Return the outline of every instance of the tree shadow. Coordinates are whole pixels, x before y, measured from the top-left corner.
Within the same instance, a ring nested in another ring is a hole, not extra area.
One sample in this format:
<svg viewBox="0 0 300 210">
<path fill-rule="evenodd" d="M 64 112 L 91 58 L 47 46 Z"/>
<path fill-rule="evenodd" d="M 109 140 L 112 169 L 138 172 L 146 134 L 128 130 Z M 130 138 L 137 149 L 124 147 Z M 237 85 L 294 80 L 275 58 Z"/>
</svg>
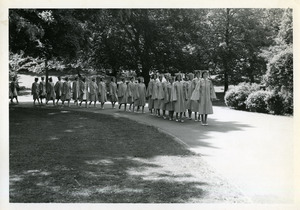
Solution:
<svg viewBox="0 0 300 210">
<path fill-rule="evenodd" d="M 202 174 L 201 170 L 206 170 L 204 166 L 193 171 L 182 169 L 185 164 L 194 164 L 192 160 L 199 157 L 179 144 L 166 134 L 160 132 L 152 126 L 143 125 L 121 117 L 117 120 L 110 115 L 100 115 L 92 113 L 76 112 L 62 112 L 58 109 L 15 108 L 10 114 L 10 202 L 37 203 L 59 202 L 66 203 L 81 203 L 85 202 L 98 203 L 181 203 L 194 201 L 205 202 L 210 198 L 210 188 L 214 187 Z M 202 172 L 207 175 L 207 170 Z"/>
<path fill-rule="evenodd" d="M 218 133 L 226 135 L 226 133 L 230 132 L 239 131 L 243 131 L 244 129 L 252 127 L 252 126 L 238 122 L 234 121 L 226 121 L 226 122 L 210 118 L 208 119 L 209 125 L 207 126 L 202 126 L 200 122 L 196 122 L 193 120 L 187 120 L 183 123 L 173 121 L 165 120 L 156 117 L 151 115 L 143 115 L 143 117 L 139 117 L 141 115 L 125 112 L 120 111 L 117 113 L 118 117 L 125 117 L 134 120 L 138 122 L 147 124 L 156 127 L 160 128 L 164 131 L 170 133 L 176 137 L 180 139 L 184 139 L 185 144 L 188 148 L 207 147 L 219 149 L 211 144 L 210 139 L 215 137 L 212 133 L 218 134 Z"/>
</svg>

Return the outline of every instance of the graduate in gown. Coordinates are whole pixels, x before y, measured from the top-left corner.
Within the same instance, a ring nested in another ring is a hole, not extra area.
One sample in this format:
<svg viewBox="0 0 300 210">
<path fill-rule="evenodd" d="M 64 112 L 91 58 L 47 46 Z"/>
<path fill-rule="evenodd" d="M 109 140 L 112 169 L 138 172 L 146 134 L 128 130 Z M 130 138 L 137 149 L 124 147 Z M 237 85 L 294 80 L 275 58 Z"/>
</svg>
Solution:
<svg viewBox="0 0 300 210">
<path fill-rule="evenodd" d="M 173 120 L 174 110 L 174 106 L 173 97 L 172 93 L 175 92 L 174 89 L 174 79 L 173 77 L 169 75 L 167 84 L 166 85 L 166 93 L 165 97 L 166 105 L 166 110 L 168 111 L 169 119 L 169 120 Z"/>
<path fill-rule="evenodd" d="M 159 80 L 160 81 L 156 82 L 157 98 L 158 99 L 154 100 L 154 107 L 156 111 L 156 115 L 159 117 L 160 117 L 160 109 L 161 109 L 164 98 L 164 92 L 162 80 L 163 75 L 160 74 L 159 76 Z"/>
<path fill-rule="evenodd" d="M 153 81 L 153 86 L 151 96 L 152 101 L 153 99 L 153 111 L 155 112 L 151 113 L 155 115 L 157 114 L 156 110 L 157 102 L 157 97 L 158 93 L 157 88 L 157 81 L 158 83 L 157 79 L 157 76 L 153 77 L 156 79 Z"/>
<path fill-rule="evenodd" d="M 126 78 L 122 78 L 122 82 L 118 85 L 118 96 L 119 106 L 119 110 L 121 107 L 123 103 L 124 105 L 124 111 L 126 111 L 127 103 L 127 85 L 125 79 Z"/>
<path fill-rule="evenodd" d="M 67 101 L 68 103 L 68 107 L 70 107 L 71 93 L 72 95 L 71 83 L 69 82 L 69 78 L 67 77 L 66 76 L 65 81 L 63 84 L 61 99 L 62 101 L 62 105 L 64 105 L 64 102 Z"/>
<path fill-rule="evenodd" d="M 80 97 L 80 104 L 79 104 L 81 107 L 82 102 L 85 101 L 85 107 L 88 108 L 87 103 L 89 99 L 88 100 L 89 94 L 89 86 L 87 80 L 86 82 L 86 78 L 82 77 L 82 78 L 79 85 Z"/>
<path fill-rule="evenodd" d="M 79 99 L 79 94 L 80 96 L 79 91 L 79 83 L 78 78 L 76 75 L 75 79 L 72 84 L 72 94 L 73 92 L 72 97 L 74 101 L 74 104 L 79 105 L 78 101 Z"/>
<path fill-rule="evenodd" d="M 168 91 L 167 88 L 168 82 L 169 84 L 170 75 L 171 74 L 167 73 L 165 74 L 164 75 L 165 81 L 163 82 L 162 83 L 163 90 L 164 94 L 164 98 L 161 103 L 161 107 L 160 107 L 163 113 L 163 119 L 164 119 L 168 118 L 166 116 L 166 105 L 168 101 L 167 94 L 168 94 L 167 91 Z"/>
<path fill-rule="evenodd" d="M 35 82 L 32 84 L 31 93 L 33 96 L 33 101 L 34 99 L 33 103 L 35 106 L 35 102 L 37 99 L 38 103 L 39 104 L 40 104 L 39 99 L 39 89 L 38 78 L 35 78 Z"/>
<path fill-rule="evenodd" d="M 117 89 L 117 85 L 115 79 L 115 77 L 113 77 L 112 76 L 111 81 L 109 85 L 109 92 L 110 100 L 112 104 L 112 108 L 115 109 L 115 104 L 118 100 Z"/>
<path fill-rule="evenodd" d="M 199 114 L 201 114 L 201 117 L 202 125 L 208 125 L 207 120 L 207 115 L 209 114 L 213 114 L 212 100 L 213 100 L 217 99 L 212 81 L 208 79 L 209 74 L 208 71 L 203 71 L 202 74 L 202 78 L 200 81 L 200 87 L 199 102 L 200 100 L 199 109 Z"/>
<path fill-rule="evenodd" d="M 140 94 L 139 96 L 138 83 L 134 83 L 136 82 L 132 83 L 134 84 L 131 91 L 132 95 L 133 102 L 132 106 L 133 104 L 132 112 L 136 112 L 134 111 L 136 106 L 137 108 L 138 106 L 139 100 Z"/>
<path fill-rule="evenodd" d="M 192 92 L 191 99 L 193 94 L 194 94 L 199 92 L 200 85 L 199 81 L 200 83 L 200 79 L 201 71 L 199 70 L 198 69 L 195 73 L 196 77 L 192 80 L 191 90 Z M 198 114 L 199 107 L 199 103 L 198 100 L 191 100 L 191 111 L 194 112 L 195 121 L 201 122 L 200 114 Z M 198 90 L 195 91 L 195 90 L 196 89 Z M 195 93 L 193 92 L 196 91 L 195 92 Z"/>
<path fill-rule="evenodd" d="M 96 82 L 96 79 L 94 78 L 93 77 L 89 83 L 88 82 L 89 88 L 88 87 L 89 91 L 89 103 L 90 101 L 89 106 L 90 106 L 93 101 L 94 103 L 94 107 L 96 107 L 96 105 L 98 98 L 98 86 Z"/>
<path fill-rule="evenodd" d="M 192 112 L 192 102 L 191 97 L 193 90 L 193 82 L 192 82 L 194 78 L 194 74 L 192 73 L 190 73 L 186 76 L 188 77 L 188 81 L 186 82 L 187 92 L 187 96 L 186 109 L 188 110 L 188 114 L 189 120 L 193 119 L 191 118 Z"/>
<path fill-rule="evenodd" d="M 58 81 L 56 83 L 54 88 L 55 88 L 56 97 L 57 101 L 56 103 L 58 106 L 58 102 L 61 98 L 62 92 L 62 88 L 63 84 L 61 80 L 61 77 L 60 76 L 56 77 L 58 78 Z"/>
<path fill-rule="evenodd" d="M 151 114 L 153 113 L 154 106 L 154 102 L 152 98 L 153 89 L 156 78 L 156 74 L 152 74 L 154 75 L 151 75 L 150 80 L 148 84 L 146 95 L 146 96 L 148 100 L 148 108 Z"/>
<path fill-rule="evenodd" d="M 134 102 L 133 93 L 135 86 L 134 79 L 135 78 L 131 77 L 129 82 L 127 86 L 127 102 L 129 105 L 129 111 L 131 111 L 131 108 Z"/>
<path fill-rule="evenodd" d="M 138 112 L 141 106 L 142 108 L 142 113 L 144 113 L 144 108 L 146 101 L 146 87 L 144 83 L 144 79 L 145 78 L 141 77 L 138 79 L 138 83 L 137 88 L 138 86 L 139 99 L 137 101 L 137 106 L 138 106 L 137 110 Z"/>
<path fill-rule="evenodd" d="M 176 113 L 176 121 L 184 122 L 183 118 L 182 117 L 184 111 L 185 113 L 186 107 L 185 108 L 187 97 L 186 89 L 182 80 L 182 76 L 183 75 L 179 74 L 176 76 L 176 80 L 177 80 L 174 84 L 173 101 L 175 102 L 174 105 L 174 110 Z M 178 117 L 179 114 L 179 119 Z"/>
<path fill-rule="evenodd" d="M 43 103 L 42 99 L 46 98 L 46 84 L 44 80 L 44 77 L 41 77 L 41 81 L 39 85 L 39 91 L 40 97 L 39 95 L 41 104 L 43 104 Z"/>
<path fill-rule="evenodd" d="M 107 100 L 107 92 L 106 83 L 104 82 L 102 77 L 101 76 L 100 81 L 98 87 L 99 97 L 99 101 L 101 104 L 101 109 L 104 109 L 104 105 Z"/>
<path fill-rule="evenodd" d="M 54 85 L 52 78 L 51 76 L 48 80 L 47 89 L 47 96 L 46 100 L 47 99 L 46 103 L 47 105 L 49 100 L 53 100 L 53 106 L 55 106 L 55 102 L 56 96 L 55 92 Z"/>
<path fill-rule="evenodd" d="M 11 99 L 11 103 L 13 103 L 13 99 L 15 98 L 17 102 L 17 104 L 19 103 L 18 100 L 18 94 L 17 90 L 19 87 L 18 83 L 16 79 L 16 77 L 14 77 L 12 82 L 10 83 Z"/>
</svg>

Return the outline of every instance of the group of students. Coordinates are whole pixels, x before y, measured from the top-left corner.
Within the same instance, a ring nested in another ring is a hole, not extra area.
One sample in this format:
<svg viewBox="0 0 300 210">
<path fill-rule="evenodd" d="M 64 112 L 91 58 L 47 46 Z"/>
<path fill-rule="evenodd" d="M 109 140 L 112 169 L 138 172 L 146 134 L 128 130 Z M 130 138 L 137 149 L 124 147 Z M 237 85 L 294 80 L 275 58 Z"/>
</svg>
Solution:
<svg viewBox="0 0 300 210">
<path fill-rule="evenodd" d="M 81 106 L 84 101 L 85 107 L 88 108 L 88 104 L 94 103 L 95 108 L 98 100 L 101 104 L 101 109 L 104 109 L 104 103 L 109 99 L 112 104 L 112 108 L 115 108 L 115 103 L 119 101 L 119 109 L 124 103 L 125 109 L 128 103 L 130 106 L 129 110 L 134 110 L 136 106 L 138 111 L 142 108 L 142 112 L 144 112 L 144 107 L 146 103 L 146 99 L 145 96 L 146 92 L 146 88 L 143 78 L 138 78 L 138 83 L 133 82 L 133 76 L 127 84 L 124 77 L 121 83 L 117 85 L 115 77 L 112 77 L 107 89 L 107 84 L 103 81 L 103 77 L 99 77 L 99 82 L 93 76 L 89 82 L 85 77 L 75 77 L 75 81 L 70 82 L 68 77 L 65 77 L 64 82 L 61 81 L 61 77 L 59 75 L 58 80 L 55 85 L 50 76 L 47 88 L 43 77 L 41 78 L 42 82 L 38 83 L 38 78 L 35 78 L 35 82 L 32 84 L 32 88 L 33 102 L 35 106 L 36 102 L 43 104 L 43 98 L 47 99 L 46 100 L 46 104 L 52 100 L 54 106 L 58 104 L 60 99 L 64 106 L 66 101 L 70 107 L 70 101 L 74 99 L 74 103 L 78 106 Z"/>
<path fill-rule="evenodd" d="M 148 102 L 148 107 L 151 114 L 164 119 L 174 120 L 178 122 L 184 122 L 184 117 L 192 120 L 192 112 L 194 112 L 195 120 L 202 123 L 202 125 L 207 125 L 207 115 L 213 113 L 212 102 L 216 97 L 213 84 L 209 78 L 209 71 L 196 71 L 195 77 L 193 73 L 187 74 L 183 81 L 183 76 L 179 72 L 175 77 L 168 73 L 164 74 L 153 74 L 146 89 L 143 77 L 139 77 L 136 83 L 132 76 L 128 82 L 124 77 L 118 85 L 114 76 L 108 85 L 104 82 L 102 76 L 97 79 L 93 76 L 89 82 L 85 77 L 76 77 L 72 83 L 67 76 L 62 83 L 60 76 L 55 85 L 50 77 L 47 88 L 43 77 L 41 78 L 42 82 L 38 83 L 38 78 L 35 78 L 35 82 L 32 85 L 32 93 L 35 105 L 36 100 L 40 103 L 45 98 L 47 103 L 52 99 L 53 105 L 57 105 L 60 99 L 63 106 L 66 101 L 70 107 L 70 101 L 74 100 L 75 105 L 80 106 L 84 101 L 86 109 L 92 102 L 95 108 L 98 100 L 101 104 L 101 109 L 104 109 L 104 103 L 109 100 L 112 104 L 113 109 L 118 101 L 119 109 L 124 105 L 124 111 L 127 111 L 127 105 L 129 105 L 128 111 L 135 112 L 143 112 L 147 100 Z"/>
<path fill-rule="evenodd" d="M 188 74 L 184 82 L 181 74 L 177 74 L 175 78 L 168 74 L 163 75 L 159 75 L 157 81 L 157 75 L 152 75 L 151 79 L 149 83 L 146 95 L 149 101 L 148 107 L 151 113 L 152 114 L 160 117 L 162 113 L 163 119 L 176 120 L 178 122 L 184 122 L 183 117 L 186 116 L 186 111 L 188 115 L 188 119 L 192 120 L 192 112 L 194 112 L 195 120 L 200 122 L 204 125 L 208 125 L 207 120 L 207 115 L 213 113 L 212 104 L 212 100 L 217 100 L 215 92 L 214 87 L 211 81 L 208 77 L 210 73 L 207 71 L 196 71 L 196 78 L 193 73 Z M 162 80 L 164 75 L 165 81 Z M 166 111 L 168 111 L 168 115 L 166 115 Z M 174 113 L 176 113 L 175 118 L 174 117 Z"/>
</svg>

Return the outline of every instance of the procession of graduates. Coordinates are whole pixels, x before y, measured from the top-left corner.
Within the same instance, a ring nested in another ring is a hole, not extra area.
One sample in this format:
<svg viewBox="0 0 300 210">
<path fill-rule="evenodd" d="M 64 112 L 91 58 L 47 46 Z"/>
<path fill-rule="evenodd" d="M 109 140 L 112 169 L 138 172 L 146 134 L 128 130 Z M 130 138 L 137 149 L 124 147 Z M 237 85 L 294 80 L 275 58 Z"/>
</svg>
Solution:
<svg viewBox="0 0 300 210">
<path fill-rule="evenodd" d="M 44 98 L 47 105 L 49 101 L 53 101 L 53 106 L 58 105 L 60 99 L 63 106 L 70 106 L 70 101 L 74 100 L 75 105 L 80 106 L 84 103 L 87 109 L 93 103 L 95 108 L 98 101 L 101 103 L 101 109 L 104 109 L 104 103 L 110 101 L 114 110 L 117 102 L 120 110 L 124 105 L 124 111 L 138 112 L 145 113 L 144 108 L 148 100 L 148 108 L 151 114 L 164 119 L 173 120 L 180 122 L 184 122 L 184 118 L 192 119 L 192 111 L 194 114 L 194 120 L 203 124 L 201 125 L 208 125 L 207 120 L 207 115 L 213 113 L 212 102 L 216 97 L 213 84 L 209 78 L 209 72 L 205 70 L 201 71 L 195 71 L 195 77 L 193 73 L 187 74 L 184 79 L 181 72 L 172 77 L 170 73 L 160 74 L 152 74 L 147 89 L 143 77 L 138 77 L 137 83 L 132 76 L 128 82 L 125 77 L 121 78 L 121 82 L 117 84 L 115 77 L 111 77 L 109 84 L 106 84 L 103 77 L 91 77 L 89 82 L 86 77 L 76 77 L 72 83 L 67 76 L 64 79 L 64 83 L 59 76 L 55 85 L 50 76 L 47 87 L 43 76 L 39 84 L 36 77 L 31 90 L 35 106 L 36 101 L 42 104 Z M 127 111 L 127 104 L 129 106 Z"/>
</svg>

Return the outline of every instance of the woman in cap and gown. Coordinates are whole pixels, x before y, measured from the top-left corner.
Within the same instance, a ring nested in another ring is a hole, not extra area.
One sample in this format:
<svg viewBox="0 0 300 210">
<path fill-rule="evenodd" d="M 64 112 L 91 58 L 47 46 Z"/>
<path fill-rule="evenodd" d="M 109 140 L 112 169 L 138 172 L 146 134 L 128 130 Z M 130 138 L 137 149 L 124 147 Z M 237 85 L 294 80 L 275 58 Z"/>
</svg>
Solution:
<svg viewBox="0 0 300 210">
<path fill-rule="evenodd" d="M 117 89 L 117 85 L 115 79 L 115 77 L 113 77 L 112 76 L 111 81 L 109 85 L 109 92 L 110 100 L 112 104 L 112 108 L 114 109 L 115 108 L 115 104 L 118 100 Z"/>
<path fill-rule="evenodd" d="M 153 113 L 154 105 L 154 100 L 152 98 L 153 89 L 156 78 L 156 74 L 152 74 L 154 75 L 151 75 L 150 80 L 148 84 L 146 95 L 146 96 L 148 100 L 148 108 L 151 114 Z"/>
<path fill-rule="evenodd" d="M 85 102 L 85 107 L 88 108 L 87 103 L 89 99 L 89 87 L 88 82 L 87 82 L 85 77 L 81 77 L 83 78 L 81 79 L 79 85 L 80 89 L 79 87 L 80 95 L 80 104 L 79 104 L 81 107 L 82 102 Z"/>
<path fill-rule="evenodd" d="M 192 73 L 190 73 L 186 76 L 188 76 L 188 81 L 186 81 L 187 93 L 186 109 L 188 110 L 188 116 L 189 120 L 193 119 L 191 118 L 192 112 L 192 102 L 191 97 L 193 90 L 193 84 L 194 74 Z"/>
<path fill-rule="evenodd" d="M 100 81 L 98 85 L 99 99 L 100 104 L 101 102 L 101 109 L 104 109 L 104 105 L 107 100 L 107 92 L 106 83 L 104 82 L 102 77 L 101 76 Z"/>
<path fill-rule="evenodd" d="M 183 118 L 182 117 L 183 112 L 185 112 L 186 108 L 186 104 L 187 96 L 186 89 L 184 84 L 182 81 L 182 76 L 181 74 L 177 74 L 176 78 L 176 82 L 174 84 L 173 98 L 174 104 L 174 110 L 176 113 L 176 121 L 184 122 Z M 178 117 L 179 114 L 179 119 Z"/>
<path fill-rule="evenodd" d="M 66 76 L 65 81 L 63 84 L 62 91 L 61 99 L 62 101 L 62 105 L 64 105 L 64 102 L 67 101 L 68 101 L 68 107 L 70 106 L 71 94 L 72 94 L 71 83 L 69 82 L 69 78 L 67 77 Z"/>
<path fill-rule="evenodd" d="M 55 105 L 56 94 L 55 93 L 54 84 L 51 76 L 48 80 L 47 93 L 47 99 L 46 103 L 47 105 L 49 100 L 53 100 L 53 105 Z"/>
<path fill-rule="evenodd" d="M 138 79 L 138 83 L 137 85 L 138 89 L 138 93 L 139 97 L 137 101 L 137 106 L 138 106 L 137 110 L 138 112 L 141 106 L 142 108 L 142 113 L 144 113 L 144 107 L 146 103 L 146 87 L 144 83 L 144 79 L 145 78 L 141 77 Z"/>
<path fill-rule="evenodd" d="M 125 79 L 126 78 L 122 78 L 122 80 L 121 82 L 118 86 L 118 96 L 119 106 L 119 110 L 121 107 L 123 103 L 124 105 L 124 111 L 126 111 L 127 103 L 127 85 Z"/>
</svg>

